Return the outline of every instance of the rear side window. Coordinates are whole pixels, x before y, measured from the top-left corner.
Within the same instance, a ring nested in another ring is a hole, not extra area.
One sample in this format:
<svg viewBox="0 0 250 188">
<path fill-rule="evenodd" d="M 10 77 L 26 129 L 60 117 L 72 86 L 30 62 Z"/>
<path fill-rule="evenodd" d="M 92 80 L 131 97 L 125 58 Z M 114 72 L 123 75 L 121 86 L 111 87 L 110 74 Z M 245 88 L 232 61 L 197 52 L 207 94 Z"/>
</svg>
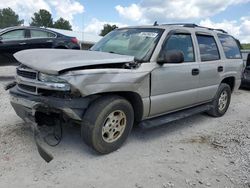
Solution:
<svg viewBox="0 0 250 188">
<path fill-rule="evenodd" d="M 179 50 L 183 52 L 184 56 L 184 62 L 193 62 L 194 60 L 194 50 L 191 35 L 189 34 L 185 34 L 177 33 L 179 34 L 175 34 L 171 35 L 164 47 L 163 46 L 164 51 L 177 50 Z"/>
<path fill-rule="evenodd" d="M 218 37 L 223 47 L 225 55 L 227 59 L 240 59 L 241 57 L 240 49 L 239 48 L 234 38 L 228 35 L 220 34 L 218 34 Z"/>
<path fill-rule="evenodd" d="M 55 36 L 55 34 L 49 32 L 38 30 L 30 30 L 31 38 L 54 38 Z"/>
<path fill-rule="evenodd" d="M 202 35 L 196 34 L 197 38 L 199 47 L 201 59 L 201 61 L 209 61 L 216 60 L 220 59 L 220 57 L 217 45 L 213 36 L 206 35 Z"/>
</svg>

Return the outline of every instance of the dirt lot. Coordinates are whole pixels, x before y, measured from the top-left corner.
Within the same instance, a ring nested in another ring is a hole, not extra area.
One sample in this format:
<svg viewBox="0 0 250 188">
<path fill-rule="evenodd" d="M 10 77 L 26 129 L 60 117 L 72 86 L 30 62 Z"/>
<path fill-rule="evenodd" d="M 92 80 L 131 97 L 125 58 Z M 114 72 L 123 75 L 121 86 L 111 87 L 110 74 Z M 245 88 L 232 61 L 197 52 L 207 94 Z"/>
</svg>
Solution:
<svg viewBox="0 0 250 188">
<path fill-rule="evenodd" d="M 239 90 L 233 94 L 230 108 L 224 117 L 220 118 L 212 118 L 204 114 L 198 115 L 157 128 L 149 130 L 143 130 L 139 128 L 134 128 L 128 140 L 121 149 L 108 155 L 102 156 L 97 155 L 82 142 L 80 136 L 79 127 L 64 127 L 64 138 L 58 147 L 47 147 L 53 154 L 55 158 L 52 162 L 48 164 L 43 161 L 38 154 L 33 139 L 32 133 L 28 125 L 25 125 L 21 119 L 17 117 L 10 105 L 8 99 L 8 94 L 3 90 L 3 86 L 11 79 L 10 75 L 14 73 L 14 67 L 0 67 L 0 165 L 0 187 L 76 187 L 97 188 L 126 187 L 145 188 L 190 187 L 250 187 L 250 114 L 249 110 L 250 102 L 250 90 Z"/>
</svg>

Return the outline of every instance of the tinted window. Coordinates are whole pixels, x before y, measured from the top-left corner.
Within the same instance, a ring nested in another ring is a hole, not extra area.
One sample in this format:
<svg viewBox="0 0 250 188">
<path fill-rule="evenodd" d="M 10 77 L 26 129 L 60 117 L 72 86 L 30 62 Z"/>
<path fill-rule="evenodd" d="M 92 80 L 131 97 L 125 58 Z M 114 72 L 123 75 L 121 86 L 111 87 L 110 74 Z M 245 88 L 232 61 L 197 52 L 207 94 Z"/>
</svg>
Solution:
<svg viewBox="0 0 250 188">
<path fill-rule="evenodd" d="M 171 35 L 164 47 L 165 52 L 166 51 L 175 50 L 179 50 L 183 52 L 184 56 L 184 62 L 193 62 L 194 60 L 194 51 L 193 46 L 192 39 L 190 34 L 175 34 Z"/>
<path fill-rule="evenodd" d="M 0 36 L 4 39 L 2 40 L 13 40 L 24 39 L 25 37 L 25 31 L 23 30 L 13 30 L 15 31 L 11 31 L 6 33 Z"/>
<path fill-rule="evenodd" d="M 241 58 L 241 55 L 240 50 L 234 38 L 228 35 L 218 34 L 219 39 L 222 44 L 225 54 L 226 58 L 231 59 L 237 59 Z"/>
<path fill-rule="evenodd" d="M 200 53 L 201 57 L 201 61 L 209 61 L 216 60 L 220 59 L 220 57 L 217 45 L 216 44 L 215 40 L 213 36 L 203 35 L 197 35 L 197 38 L 199 46 Z"/>
<path fill-rule="evenodd" d="M 49 32 L 37 30 L 30 30 L 31 36 L 31 38 L 51 38 L 55 37 L 55 34 Z"/>
</svg>

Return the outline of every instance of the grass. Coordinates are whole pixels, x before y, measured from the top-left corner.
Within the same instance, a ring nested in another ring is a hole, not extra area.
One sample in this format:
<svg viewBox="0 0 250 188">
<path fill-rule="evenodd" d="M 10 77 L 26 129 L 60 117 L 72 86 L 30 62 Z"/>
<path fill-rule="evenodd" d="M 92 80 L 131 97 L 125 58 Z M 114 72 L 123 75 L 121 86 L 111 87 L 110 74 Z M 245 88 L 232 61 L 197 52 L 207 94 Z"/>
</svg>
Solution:
<svg viewBox="0 0 250 188">
<path fill-rule="evenodd" d="M 250 49 L 250 43 L 244 43 L 246 44 L 241 44 L 242 48 L 245 49 Z"/>
</svg>

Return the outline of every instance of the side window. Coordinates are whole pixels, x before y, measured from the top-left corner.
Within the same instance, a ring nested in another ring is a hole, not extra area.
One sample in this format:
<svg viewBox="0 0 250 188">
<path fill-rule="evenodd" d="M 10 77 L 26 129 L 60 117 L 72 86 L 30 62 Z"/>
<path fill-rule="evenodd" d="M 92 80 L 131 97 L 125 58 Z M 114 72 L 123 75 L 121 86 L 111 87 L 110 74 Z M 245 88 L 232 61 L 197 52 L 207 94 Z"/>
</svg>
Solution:
<svg viewBox="0 0 250 188">
<path fill-rule="evenodd" d="M 49 32 L 38 30 L 30 30 L 31 38 L 54 38 L 55 36 L 55 34 Z"/>
<path fill-rule="evenodd" d="M 233 37 L 229 36 L 230 35 L 218 34 L 219 39 L 223 47 L 226 58 L 231 59 L 240 59 L 241 57 L 240 49 L 239 49 L 238 45 Z"/>
<path fill-rule="evenodd" d="M 199 35 L 198 33 L 197 38 L 200 52 L 201 60 L 202 61 L 209 61 L 216 60 L 220 59 L 220 57 L 217 45 L 213 36 L 205 35 Z"/>
<path fill-rule="evenodd" d="M 194 58 L 194 51 L 193 44 L 191 36 L 191 34 L 187 34 L 177 33 L 179 34 L 174 34 L 170 36 L 170 37 L 167 41 L 164 47 L 163 48 L 164 51 L 175 50 L 179 50 L 183 52 L 184 56 L 184 62 L 191 62 L 195 61 Z"/>
<path fill-rule="evenodd" d="M 23 29 L 19 30 L 10 31 L 1 35 L 2 39 L 5 40 L 17 40 L 24 39 L 25 37 L 25 30 L 21 30 Z"/>
</svg>

